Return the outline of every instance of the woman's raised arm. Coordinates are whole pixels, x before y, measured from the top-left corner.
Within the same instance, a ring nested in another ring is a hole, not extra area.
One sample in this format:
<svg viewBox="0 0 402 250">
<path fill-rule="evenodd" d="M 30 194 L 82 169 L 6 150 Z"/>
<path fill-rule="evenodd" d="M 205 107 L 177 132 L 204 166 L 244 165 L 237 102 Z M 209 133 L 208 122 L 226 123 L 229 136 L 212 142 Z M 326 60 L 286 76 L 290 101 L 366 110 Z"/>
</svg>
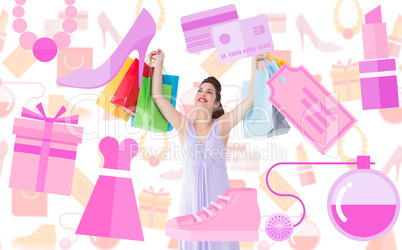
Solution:
<svg viewBox="0 0 402 250">
<path fill-rule="evenodd" d="M 184 127 L 185 121 L 189 119 L 184 115 L 177 111 L 173 106 L 162 94 L 162 73 L 164 58 L 164 54 L 162 50 L 158 49 L 157 51 L 152 51 L 153 59 L 155 59 L 155 63 L 154 70 L 152 78 L 152 83 L 151 96 L 155 103 L 158 107 L 162 114 L 175 129 L 180 133 Z"/>
<path fill-rule="evenodd" d="M 250 85 L 249 89 L 248 96 L 231 111 L 222 115 L 223 116 L 219 117 L 217 123 L 222 125 L 219 125 L 222 135 L 223 136 L 229 136 L 230 131 L 246 116 L 253 107 L 254 99 L 255 72 L 257 67 L 258 62 L 265 59 L 264 55 L 252 56 Z"/>
</svg>

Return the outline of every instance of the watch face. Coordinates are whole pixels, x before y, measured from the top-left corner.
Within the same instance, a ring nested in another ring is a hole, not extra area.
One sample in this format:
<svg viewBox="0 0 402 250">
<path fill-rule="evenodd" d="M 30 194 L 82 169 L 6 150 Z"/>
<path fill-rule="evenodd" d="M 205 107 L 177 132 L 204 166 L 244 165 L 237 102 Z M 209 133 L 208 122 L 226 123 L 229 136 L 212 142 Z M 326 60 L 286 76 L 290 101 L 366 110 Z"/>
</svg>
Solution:
<svg viewBox="0 0 402 250">
<path fill-rule="evenodd" d="M 365 241 L 377 239 L 385 234 L 392 228 L 396 221 L 399 213 L 400 205 L 400 201 L 398 191 L 390 179 L 383 174 L 375 170 L 369 169 L 358 169 L 350 171 L 342 176 L 335 182 L 330 191 L 328 198 L 327 208 L 331 221 L 337 230 L 345 236 L 355 240 Z"/>
<path fill-rule="evenodd" d="M 283 241 L 289 238 L 291 235 L 293 231 L 294 226 L 292 221 L 289 216 L 288 216 L 284 214 L 278 213 L 269 217 L 265 225 L 265 230 L 268 236 L 272 239 L 276 241 Z"/>
<path fill-rule="evenodd" d="M 119 239 L 112 238 L 108 238 L 95 236 L 91 236 L 90 238 L 92 243 L 97 247 L 101 249 L 109 249 L 114 247 L 118 244 L 119 240 Z"/>
</svg>

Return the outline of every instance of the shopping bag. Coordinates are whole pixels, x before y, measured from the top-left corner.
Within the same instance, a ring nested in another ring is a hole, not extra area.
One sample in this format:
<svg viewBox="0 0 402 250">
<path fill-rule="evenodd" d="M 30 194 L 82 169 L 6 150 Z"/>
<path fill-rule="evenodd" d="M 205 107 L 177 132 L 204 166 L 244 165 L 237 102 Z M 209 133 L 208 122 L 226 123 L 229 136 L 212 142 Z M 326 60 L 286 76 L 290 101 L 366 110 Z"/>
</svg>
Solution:
<svg viewBox="0 0 402 250">
<path fill-rule="evenodd" d="M 111 100 L 111 104 L 112 103 L 121 108 L 126 112 L 134 116 L 138 98 L 139 90 L 139 60 L 135 59 L 121 81 L 118 87 Z M 144 69 L 143 76 L 146 77 L 148 76 L 149 66 L 144 62 Z"/>
<path fill-rule="evenodd" d="M 23 190 L 19 189 L 12 189 L 12 214 L 15 216 L 30 216 L 34 217 L 39 216 L 43 216 L 43 217 L 47 216 L 48 198 L 48 194 L 39 192 Z"/>
<path fill-rule="evenodd" d="M 152 84 L 150 84 L 149 89 L 149 96 L 146 95 L 146 90 L 140 90 L 141 94 L 141 106 L 145 103 L 145 99 L 149 99 L 149 102 L 147 102 L 148 107 L 149 107 L 148 111 L 151 112 L 155 110 L 156 119 L 162 120 L 162 124 L 157 124 L 151 125 L 153 124 L 144 125 L 143 129 L 150 131 L 153 131 L 163 133 L 173 130 L 173 127 L 169 122 L 165 131 L 165 121 L 167 121 L 160 111 L 151 97 L 151 88 Z M 167 75 L 166 72 L 162 76 L 162 93 L 170 102 L 176 108 L 176 103 L 178 88 L 179 76 L 171 75 Z M 135 115 L 131 115 L 131 127 L 137 127 L 139 123 L 135 124 Z M 147 74 L 152 75 L 152 66 L 149 71 L 150 73 L 146 72 Z M 145 120 L 140 123 L 151 123 L 147 120 Z M 156 125 L 158 127 L 155 129 L 151 129 Z M 153 113 L 148 113 L 149 116 Z M 147 119 L 151 117 L 145 118 Z M 145 70 L 144 73 L 145 76 Z M 137 104 L 138 107 L 138 101 Z"/>
<path fill-rule="evenodd" d="M 269 64 L 268 57 L 264 61 L 265 67 L 265 71 L 256 70 L 255 74 L 254 95 L 254 100 L 253 107 L 243 120 L 243 129 L 245 138 L 265 138 L 270 132 L 274 128 L 273 115 L 273 111 L 272 104 L 268 100 L 270 93 L 270 89 L 265 83 L 270 77 L 279 67 L 275 61 L 273 61 Z M 242 85 L 242 99 L 244 100 L 248 95 L 250 85 L 250 81 L 244 81 Z"/>
<path fill-rule="evenodd" d="M 274 126 L 270 132 L 269 131 L 268 137 L 275 137 L 281 135 L 287 134 L 290 129 L 290 127 L 287 121 L 283 115 L 279 112 L 275 106 L 272 106 L 273 110 L 273 124 Z M 290 65 L 289 63 L 282 58 L 278 59 L 267 52 L 265 55 L 272 61 L 274 61 L 278 64 L 271 64 L 269 68 L 268 66 L 269 73 L 271 77 L 279 70 L 279 68 L 286 64 Z M 278 66 L 280 67 L 275 67 Z"/>
<path fill-rule="evenodd" d="M 157 106 L 151 97 L 151 87 L 152 77 L 147 78 L 143 77 L 142 84 L 139 94 L 137 104 L 136 112 L 133 123 L 133 127 L 141 128 L 145 130 L 150 131 L 161 133 L 167 133 L 168 122 L 162 114 Z M 171 100 L 172 86 L 167 84 L 162 84 L 162 95 L 170 102 Z"/>
<path fill-rule="evenodd" d="M 111 99 L 119 86 L 127 71 L 128 71 L 134 60 L 129 57 L 128 57 L 120 70 L 116 76 L 107 84 L 96 102 L 96 104 L 103 108 L 104 109 L 111 114 L 121 119 L 126 121 L 130 118 L 130 114 L 128 113 L 123 109 L 110 102 Z"/>
<path fill-rule="evenodd" d="M 81 47 L 77 48 L 70 47 L 63 50 L 58 51 L 57 62 L 57 78 L 67 75 L 83 67 L 89 69 L 93 69 L 93 48 L 85 48 Z M 62 85 L 57 85 L 60 86 Z"/>
<path fill-rule="evenodd" d="M 171 95 L 171 99 L 170 101 L 174 108 L 175 106 L 176 108 L 176 103 L 178 88 L 179 76 L 173 75 L 168 75 L 164 74 L 162 75 L 163 79 L 163 84 L 171 85 L 172 87 Z M 168 125 L 167 131 L 172 131 L 173 129 L 173 127 L 169 122 Z"/>
<path fill-rule="evenodd" d="M 273 119 L 273 123 L 274 127 L 272 129 L 268 134 L 268 137 L 275 137 L 281 135 L 287 134 L 290 129 L 290 127 L 287 121 L 283 115 L 273 106 L 273 116 L 272 114 Z"/>
</svg>

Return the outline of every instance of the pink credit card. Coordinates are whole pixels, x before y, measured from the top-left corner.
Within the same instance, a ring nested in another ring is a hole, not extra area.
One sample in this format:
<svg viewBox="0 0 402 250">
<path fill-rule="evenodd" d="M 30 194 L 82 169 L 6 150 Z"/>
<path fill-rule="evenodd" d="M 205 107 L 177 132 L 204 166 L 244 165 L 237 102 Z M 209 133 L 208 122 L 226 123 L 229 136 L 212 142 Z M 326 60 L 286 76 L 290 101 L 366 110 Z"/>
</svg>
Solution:
<svg viewBox="0 0 402 250">
<path fill-rule="evenodd" d="M 213 27 L 212 32 L 214 43 L 218 53 L 218 58 L 221 63 L 225 63 L 252 56 L 273 51 L 274 47 L 267 19 L 265 15 L 260 15 L 254 17 L 238 21 L 228 23 Z"/>
<path fill-rule="evenodd" d="M 193 53 L 213 48 L 215 47 L 211 32 L 211 28 L 215 26 L 230 22 L 237 21 L 238 17 L 235 5 L 232 4 L 218 8 L 189 15 L 181 17 L 181 22 L 182 26 L 188 51 L 191 53 Z"/>
<path fill-rule="evenodd" d="M 302 66 L 293 68 L 285 64 L 266 82 L 272 91 L 269 100 L 303 135 L 318 151 L 325 154 L 358 120 L 350 114 L 343 105 L 336 100 L 332 94 L 320 83 Z"/>
</svg>

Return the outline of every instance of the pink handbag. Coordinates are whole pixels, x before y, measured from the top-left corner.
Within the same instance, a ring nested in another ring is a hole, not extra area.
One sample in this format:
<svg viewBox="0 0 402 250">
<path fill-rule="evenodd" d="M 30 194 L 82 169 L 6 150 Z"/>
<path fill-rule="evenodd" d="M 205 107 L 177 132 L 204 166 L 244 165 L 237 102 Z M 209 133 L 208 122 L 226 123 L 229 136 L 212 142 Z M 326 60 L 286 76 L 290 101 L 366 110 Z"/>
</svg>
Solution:
<svg viewBox="0 0 402 250">
<path fill-rule="evenodd" d="M 89 69 L 93 68 L 93 48 L 66 48 L 68 49 L 58 51 L 57 66 L 57 78 L 67 75 L 77 70 L 82 67 Z"/>
<path fill-rule="evenodd" d="M 12 189 L 12 214 L 15 216 L 47 216 L 47 206 L 48 196 L 46 193 L 42 193 L 33 191 L 29 191 L 18 189 Z"/>
</svg>

